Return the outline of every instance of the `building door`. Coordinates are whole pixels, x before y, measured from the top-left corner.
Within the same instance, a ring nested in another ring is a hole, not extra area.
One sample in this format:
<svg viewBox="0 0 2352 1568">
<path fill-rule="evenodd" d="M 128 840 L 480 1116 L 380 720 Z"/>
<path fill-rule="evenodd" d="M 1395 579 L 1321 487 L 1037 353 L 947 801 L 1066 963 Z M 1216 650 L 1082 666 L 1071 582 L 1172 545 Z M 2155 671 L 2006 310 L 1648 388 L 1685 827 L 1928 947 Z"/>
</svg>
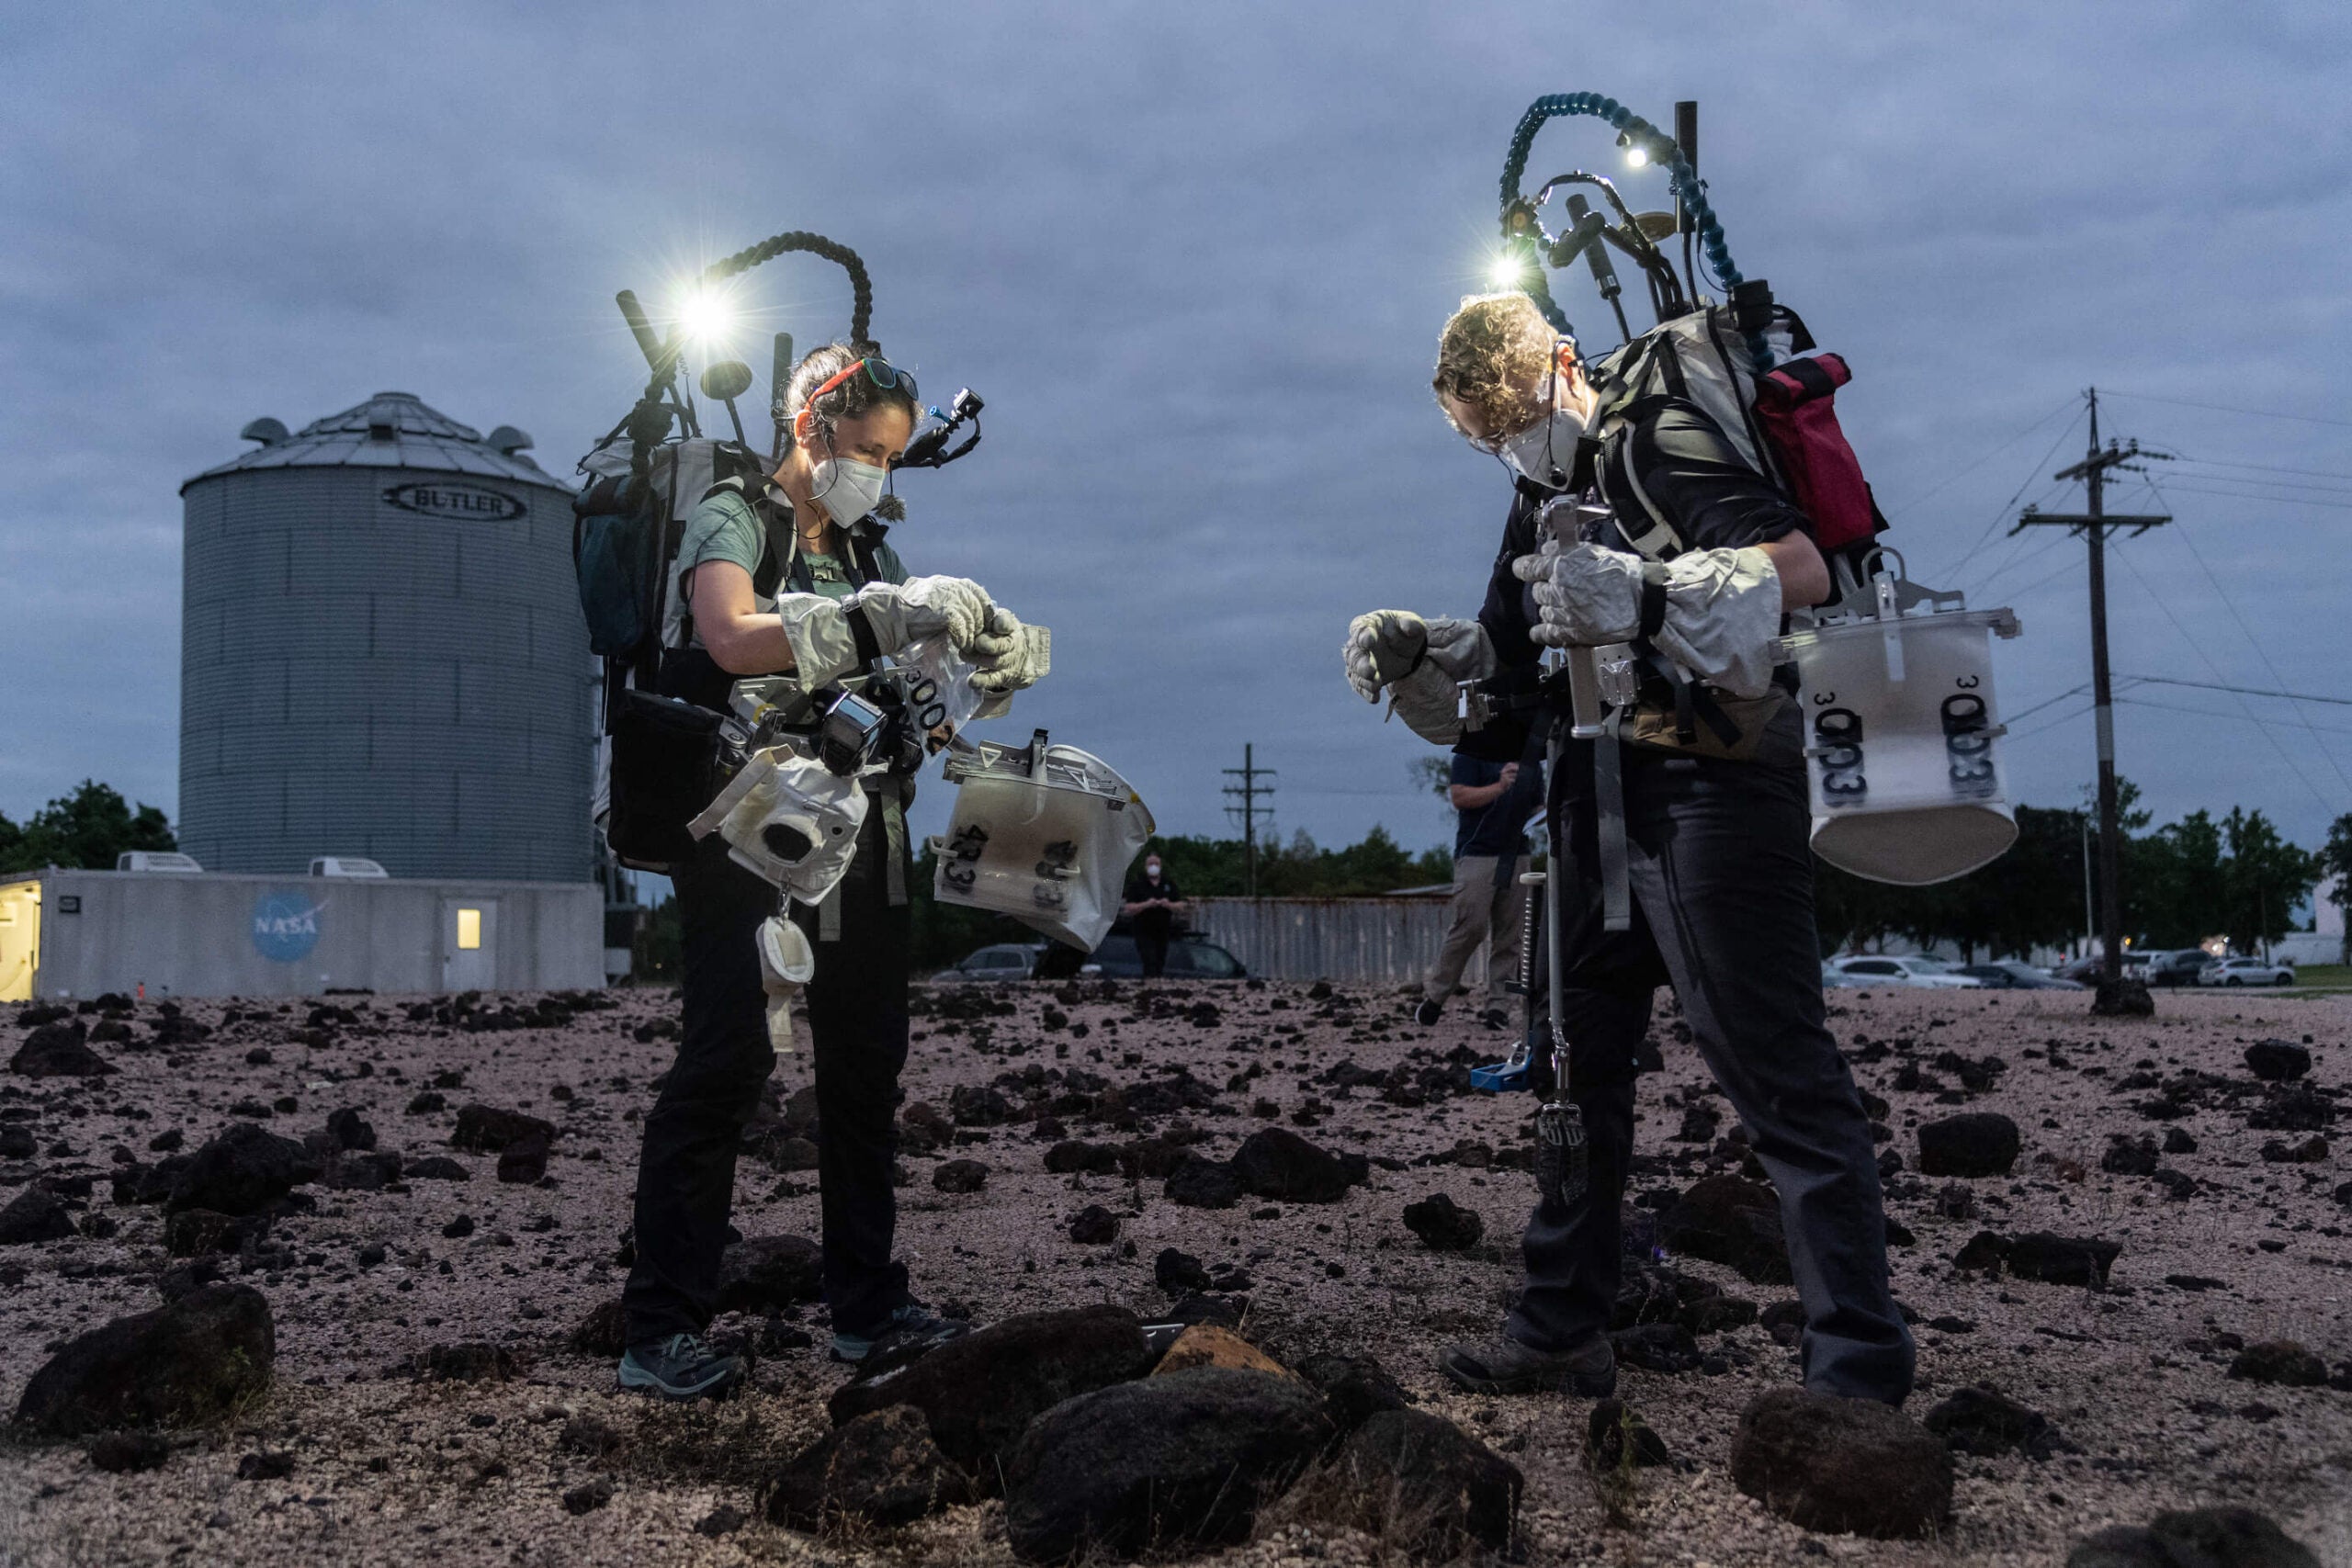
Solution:
<svg viewBox="0 0 2352 1568">
<path fill-rule="evenodd" d="M 442 989 L 452 992 L 495 989 L 497 971 L 496 953 L 497 899 L 493 898 L 445 897 L 442 902 Z"/>
<path fill-rule="evenodd" d="M 28 880 L 0 888 L 0 1001 L 29 1000 L 34 993 L 39 966 L 41 907 L 41 884 Z"/>
</svg>

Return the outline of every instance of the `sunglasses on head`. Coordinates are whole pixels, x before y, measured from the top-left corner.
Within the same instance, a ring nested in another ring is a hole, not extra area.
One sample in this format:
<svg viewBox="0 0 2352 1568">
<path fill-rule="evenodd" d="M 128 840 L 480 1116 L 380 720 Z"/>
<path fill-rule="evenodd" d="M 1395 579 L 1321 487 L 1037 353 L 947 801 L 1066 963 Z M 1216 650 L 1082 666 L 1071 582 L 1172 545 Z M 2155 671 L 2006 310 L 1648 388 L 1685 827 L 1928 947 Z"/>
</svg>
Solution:
<svg viewBox="0 0 2352 1568">
<path fill-rule="evenodd" d="M 863 369 L 876 388 L 883 390 L 900 389 L 911 400 L 920 400 L 915 380 L 911 375 L 890 365 L 879 355 L 869 355 L 861 358 L 829 378 L 812 391 L 806 401 L 812 407 L 820 399 L 841 387 Z"/>
</svg>

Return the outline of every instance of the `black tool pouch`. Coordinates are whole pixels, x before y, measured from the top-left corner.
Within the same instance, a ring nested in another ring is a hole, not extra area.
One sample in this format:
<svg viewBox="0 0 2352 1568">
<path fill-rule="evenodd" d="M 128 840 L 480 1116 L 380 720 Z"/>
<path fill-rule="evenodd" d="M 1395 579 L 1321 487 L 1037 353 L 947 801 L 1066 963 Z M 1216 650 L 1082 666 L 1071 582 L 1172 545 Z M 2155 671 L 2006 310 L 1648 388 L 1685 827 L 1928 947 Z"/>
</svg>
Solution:
<svg viewBox="0 0 2352 1568">
<path fill-rule="evenodd" d="M 685 826 L 709 805 L 719 790 L 718 754 L 721 714 L 688 702 L 632 689 L 620 692 L 612 725 L 606 840 L 621 864 L 639 870 L 664 871 L 691 853 L 695 843 Z"/>
</svg>

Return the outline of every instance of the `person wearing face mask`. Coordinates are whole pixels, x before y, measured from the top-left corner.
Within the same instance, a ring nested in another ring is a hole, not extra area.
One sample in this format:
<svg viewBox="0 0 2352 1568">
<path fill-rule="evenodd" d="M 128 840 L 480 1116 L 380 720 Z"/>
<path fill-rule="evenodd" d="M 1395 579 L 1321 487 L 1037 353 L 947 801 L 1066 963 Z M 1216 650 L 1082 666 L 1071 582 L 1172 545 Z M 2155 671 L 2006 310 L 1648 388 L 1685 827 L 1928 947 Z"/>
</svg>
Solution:
<svg viewBox="0 0 2352 1568">
<path fill-rule="evenodd" d="M 1633 1153 L 1635 1066 L 1658 985 L 1673 987 L 1692 1036 L 1774 1187 L 1803 1310 L 1802 1376 L 1813 1391 L 1901 1404 L 1912 1385 L 1915 1348 L 1889 1292 L 1883 1207 L 1870 1126 L 1849 1072 L 1825 1024 L 1813 897 L 1809 807 L 1792 671 L 1777 661 L 1782 612 L 1825 600 L 1831 581 L 1807 518 L 1745 461 L 1701 407 L 1671 393 L 1644 396 L 1594 377 L 1523 293 L 1465 299 L 1442 335 L 1433 390 L 1453 428 L 1507 470 L 1514 496 L 1482 608 L 1475 621 L 1384 610 L 1356 618 L 1343 649 L 1350 683 L 1440 744 L 1459 739 L 1455 682 L 1480 681 L 1502 695 L 1533 686 L 1544 649 L 1630 645 L 1639 692 L 1611 712 L 1600 740 L 1567 739 L 1568 717 L 1547 694 L 1487 727 L 1485 744 L 1510 748 L 1515 722 L 1565 742 L 1546 799 L 1552 872 L 1562 883 L 1563 1018 L 1572 1100 L 1588 1136 L 1589 1184 L 1582 1195 L 1539 1200 L 1522 1240 L 1526 1283 L 1496 1339 L 1450 1347 L 1440 1364 L 1457 1385 L 1486 1393 L 1563 1389 L 1599 1398 L 1616 1383 L 1608 1328 L 1622 1270 L 1621 1206 Z M 1622 845 L 1625 909 L 1612 920 L 1606 837 Z M 1623 811 L 1604 810 L 1595 779 L 1613 775 Z M 1537 1092 L 1549 1094 L 1548 1049 L 1533 1054 Z"/>
<path fill-rule="evenodd" d="M 977 583 L 953 577 L 910 578 L 874 513 L 921 413 L 913 380 L 865 344 L 820 347 L 792 370 L 777 409 L 789 445 L 771 476 L 717 486 L 688 517 L 673 564 L 660 680 L 662 694 L 722 712 L 738 678 L 785 673 L 811 692 L 926 637 L 943 634 L 981 671 L 975 682 L 996 694 L 1028 683 L 1018 622 Z M 619 1383 L 674 1399 L 721 1395 L 742 1381 L 746 1364 L 703 1337 L 717 1303 L 739 1145 L 774 1066 L 756 932 L 778 908 L 777 888 L 730 860 L 727 840 L 713 832 L 672 869 L 682 933 L 682 1035 L 677 1055 L 645 1124 L 634 1208 L 635 1260 L 623 1294 L 627 1345 Z M 909 1051 L 910 777 L 867 773 L 868 805 L 852 867 L 822 904 L 791 910 L 812 943 L 816 970 L 805 991 L 812 1047 L 822 1223 L 822 1280 L 837 1359 L 859 1361 L 886 1336 L 953 1334 L 963 1327 L 923 1308 L 893 1255 L 895 1118 L 899 1077 Z"/>
<path fill-rule="evenodd" d="M 1147 855 L 1139 870 L 1128 882 L 1121 912 L 1133 932 L 1144 978 L 1156 978 L 1163 976 L 1168 950 L 1185 906 L 1173 880 L 1166 875 L 1160 856 L 1156 852 Z"/>
</svg>

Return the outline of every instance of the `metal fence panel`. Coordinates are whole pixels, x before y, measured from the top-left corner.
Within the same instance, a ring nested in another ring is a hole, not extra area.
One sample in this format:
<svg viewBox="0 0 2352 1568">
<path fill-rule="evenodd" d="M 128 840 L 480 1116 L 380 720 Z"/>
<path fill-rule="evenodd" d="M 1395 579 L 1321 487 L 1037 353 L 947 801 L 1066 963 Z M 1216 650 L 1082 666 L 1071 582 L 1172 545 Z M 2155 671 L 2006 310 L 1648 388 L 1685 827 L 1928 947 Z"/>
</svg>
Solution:
<svg viewBox="0 0 2352 1568">
<path fill-rule="evenodd" d="M 1435 961 L 1449 925 L 1449 901 L 1433 897 L 1285 898 L 1207 897 L 1193 899 L 1193 930 L 1233 953 L 1253 976 L 1272 979 L 1403 986 L 1421 982 Z M 1487 953 L 1483 947 L 1472 959 L 1461 981 L 1475 992 L 1486 984 Z"/>
</svg>

